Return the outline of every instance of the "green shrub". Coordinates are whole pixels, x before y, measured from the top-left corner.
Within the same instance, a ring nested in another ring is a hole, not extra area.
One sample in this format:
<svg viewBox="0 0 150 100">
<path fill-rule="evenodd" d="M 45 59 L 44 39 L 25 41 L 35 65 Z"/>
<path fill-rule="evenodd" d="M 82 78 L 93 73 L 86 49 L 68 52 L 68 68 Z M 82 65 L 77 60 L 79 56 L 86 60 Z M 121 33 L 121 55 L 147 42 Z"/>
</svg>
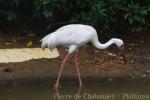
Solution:
<svg viewBox="0 0 150 100">
<path fill-rule="evenodd" d="M 149 26 L 150 23 L 148 22 L 150 19 L 149 20 L 150 12 L 150 1 L 148 0 L 0 0 L 0 21 L 9 22 L 13 21 L 16 22 L 22 22 L 31 23 L 31 21 L 44 21 L 47 25 L 63 23 L 65 24 L 74 23 L 78 23 L 89 24 L 95 27 L 99 32 L 100 33 L 108 33 L 109 35 L 117 32 L 121 32 L 125 30 L 127 30 L 130 32 L 140 31 L 145 27 Z"/>
<path fill-rule="evenodd" d="M 130 25 L 128 26 L 131 26 L 131 30 L 134 31 L 138 30 L 142 25 L 144 25 L 146 20 L 145 19 L 148 14 L 148 7 L 147 9 L 144 5 L 142 8 L 142 5 L 141 7 L 139 3 L 135 3 L 131 1 L 131 3 L 127 5 L 127 9 L 126 7 L 125 10 L 124 19 L 127 20 Z"/>
</svg>

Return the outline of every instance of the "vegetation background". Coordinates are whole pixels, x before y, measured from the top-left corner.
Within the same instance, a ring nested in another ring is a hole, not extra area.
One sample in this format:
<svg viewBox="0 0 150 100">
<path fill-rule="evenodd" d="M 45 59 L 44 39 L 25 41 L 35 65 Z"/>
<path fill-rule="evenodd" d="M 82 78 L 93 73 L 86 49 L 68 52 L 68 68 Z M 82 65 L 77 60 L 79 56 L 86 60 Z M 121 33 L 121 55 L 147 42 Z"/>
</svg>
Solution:
<svg viewBox="0 0 150 100">
<path fill-rule="evenodd" d="M 39 33 L 43 32 L 51 30 L 51 31 L 63 25 L 69 24 L 72 23 L 77 23 L 88 24 L 94 26 L 97 30 L 99 34 L 103 34 L 101 37 L 103 38 L 118 35 L 122 36 L 126 35 L 133 34 L 136 32 L 144 31 L 149 29 L 150 27 L 150 0 L 0 0 L 0 34 L 2 34 L 11 27 L 16 28 L 23 27 L 27 30 L 29 29 L 38 30 Z"/>
</svg>

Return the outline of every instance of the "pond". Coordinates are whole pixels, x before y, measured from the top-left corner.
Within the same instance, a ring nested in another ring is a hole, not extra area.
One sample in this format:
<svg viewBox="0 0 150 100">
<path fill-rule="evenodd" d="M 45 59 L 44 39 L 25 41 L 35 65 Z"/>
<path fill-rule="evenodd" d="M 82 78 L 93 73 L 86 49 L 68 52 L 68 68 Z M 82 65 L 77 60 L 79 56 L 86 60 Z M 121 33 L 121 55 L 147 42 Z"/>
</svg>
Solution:
<svg viewBox="0 0 150 100">
<path fill-rule="evenodd" d="M 78 85 L 77 81 L 73 80 L 64 80 L 66 81 L 61 81 L 61 87 L 59 91 L 54 91 L 54 89 L 52 83 L 48 82 L 43 82 L 31 84 L 21 85 L 22 84 L 17 85 L 3 86 L 0 87 L 0 100 L 150 100 L 150 81 L 148 80 L 108 80 L 84 80 L 84 86 L 81 88 L 78 87 Z"/>
</svg>

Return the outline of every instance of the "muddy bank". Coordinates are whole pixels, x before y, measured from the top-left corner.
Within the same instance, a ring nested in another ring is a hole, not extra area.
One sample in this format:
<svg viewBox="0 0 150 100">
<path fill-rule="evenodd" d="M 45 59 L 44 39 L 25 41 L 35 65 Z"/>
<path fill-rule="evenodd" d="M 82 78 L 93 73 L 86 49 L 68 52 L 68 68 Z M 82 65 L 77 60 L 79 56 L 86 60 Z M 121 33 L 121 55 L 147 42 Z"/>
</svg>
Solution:
<svg viewBox="0 0 150 100">
<path fill-rule="evenodd" d="M 81 77 L 84 79 L 92 80 L 94 79 L 98 80 L 105 79 L 111 81 L 114 79 L 131 79 L 146 78 L 150 78 L 150 62 L 149 55 L 145 55 L 137 50 L 136 51 L 138 51 L 138 56 L 135 51 L 130 50 L 128 52 L 126 55 L 127 60 L 127 64 L 122 64 L 121 56 L 117 54 L 117 50 L 112 48 L 105 50 L 96 50 L 90 45 L 86 45 L 80 49 L 79 56 L 80 67 Z M 30 80 L 28 81 L 35 80 L 48 80 L 51 82 L 55 82 L 53 81 L 57 78 L 58 70 L 59 72 L 60 57 L 52 59 L 44 59 L 32 60 L 23 62 L 13 63 L 6 63 L 8 64 L 2 63 L 0 65 L 0 79 L 1 83 L 3 81 L 8 82 L 11 80 L 15 81 L 16 80 Z M 70 57 L 69 60 L 65 66 L 65 68 L 61 78 L 62 80 L 69 79 L 77 79 L 77 75 L 74 64 L 73 57 Z M 143 53 L 148 53 L 148 50 L 144 49 Z M 62 47 L 58 50 L 62 51 Z M 60 53 L 64 53 L 64 51 Z"/>
<path fill-rule="evenodd" d="M 94 48 L 91 44 L 85 45 L 86 46 L 80 48 L 79 57 L 80 68 L 81 76 L 84 79 L 92 80 L 93 79 L 99 80 L 100 79 L 105 79 L 110 81 L 114 79 L 130 79 L 145 78 L 149 78 L 150 76 L 150 49 L 149 45 L 150 41 L 148 39 L 144 40 L 144 37 L 140 39 L 131 41 L 125 41 L 126 51 L 127 64 L 122 64 L 122 58 L 119 54 L 119 52 L 115 45 L 113 46 L 108 49 L 104 50 L 98 50 Z M 59 70 L 60 60 L 61 56 L 57 58 L 51 59 L 45 59 L 31 60 L 23 62 L 13 63 L 0 63 L 0 79 L 1 83 L 5 81 L 18 80 L 30 80 L 50 80 L 50 82 L 54 82 L 57 77 L 58 72 Z M 31 37 L 21 36 L 17 35 L 17 36 L 8 37 L 4 37 L 0 39 L 0 48 L 17 48 L 28 47 L 28 46 L 28 42 L 32 42 L 32 45 L 30 46 L 29 47 L 40 47 L 40 43 L 37 41 L 39 41 L 41 37 Z M 61 78 L 62 80 L 69 79 L 77 79 L 77 75 L 74 64 L 74 61 L 72 57 L 70 57 L 69 60 L 65 66 L 65 68 Z M 62 56 L 65 52 L 63 48 L 59 48 L 60 53 Z"/>
</svg>

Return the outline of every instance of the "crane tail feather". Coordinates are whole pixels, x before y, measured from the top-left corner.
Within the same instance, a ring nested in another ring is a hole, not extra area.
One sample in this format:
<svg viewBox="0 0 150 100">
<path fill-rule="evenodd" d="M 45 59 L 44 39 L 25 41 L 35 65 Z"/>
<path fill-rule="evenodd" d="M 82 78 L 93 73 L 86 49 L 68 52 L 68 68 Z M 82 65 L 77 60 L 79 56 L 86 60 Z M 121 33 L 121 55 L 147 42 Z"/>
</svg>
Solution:
<svg viewBox="0 0 150 100">
<path fill-rule="evenodd" d="M 57 32 L 52 32 L 54 33 L 51 33 L 46 36 L 39 41 L 43 43 L 41 43 L 41 48 L 44 49 L 47 47 L 48 48 L 51 50 L 53 50 L 56 46 L 56 34 L 53 34 Z"/>
</svg>

